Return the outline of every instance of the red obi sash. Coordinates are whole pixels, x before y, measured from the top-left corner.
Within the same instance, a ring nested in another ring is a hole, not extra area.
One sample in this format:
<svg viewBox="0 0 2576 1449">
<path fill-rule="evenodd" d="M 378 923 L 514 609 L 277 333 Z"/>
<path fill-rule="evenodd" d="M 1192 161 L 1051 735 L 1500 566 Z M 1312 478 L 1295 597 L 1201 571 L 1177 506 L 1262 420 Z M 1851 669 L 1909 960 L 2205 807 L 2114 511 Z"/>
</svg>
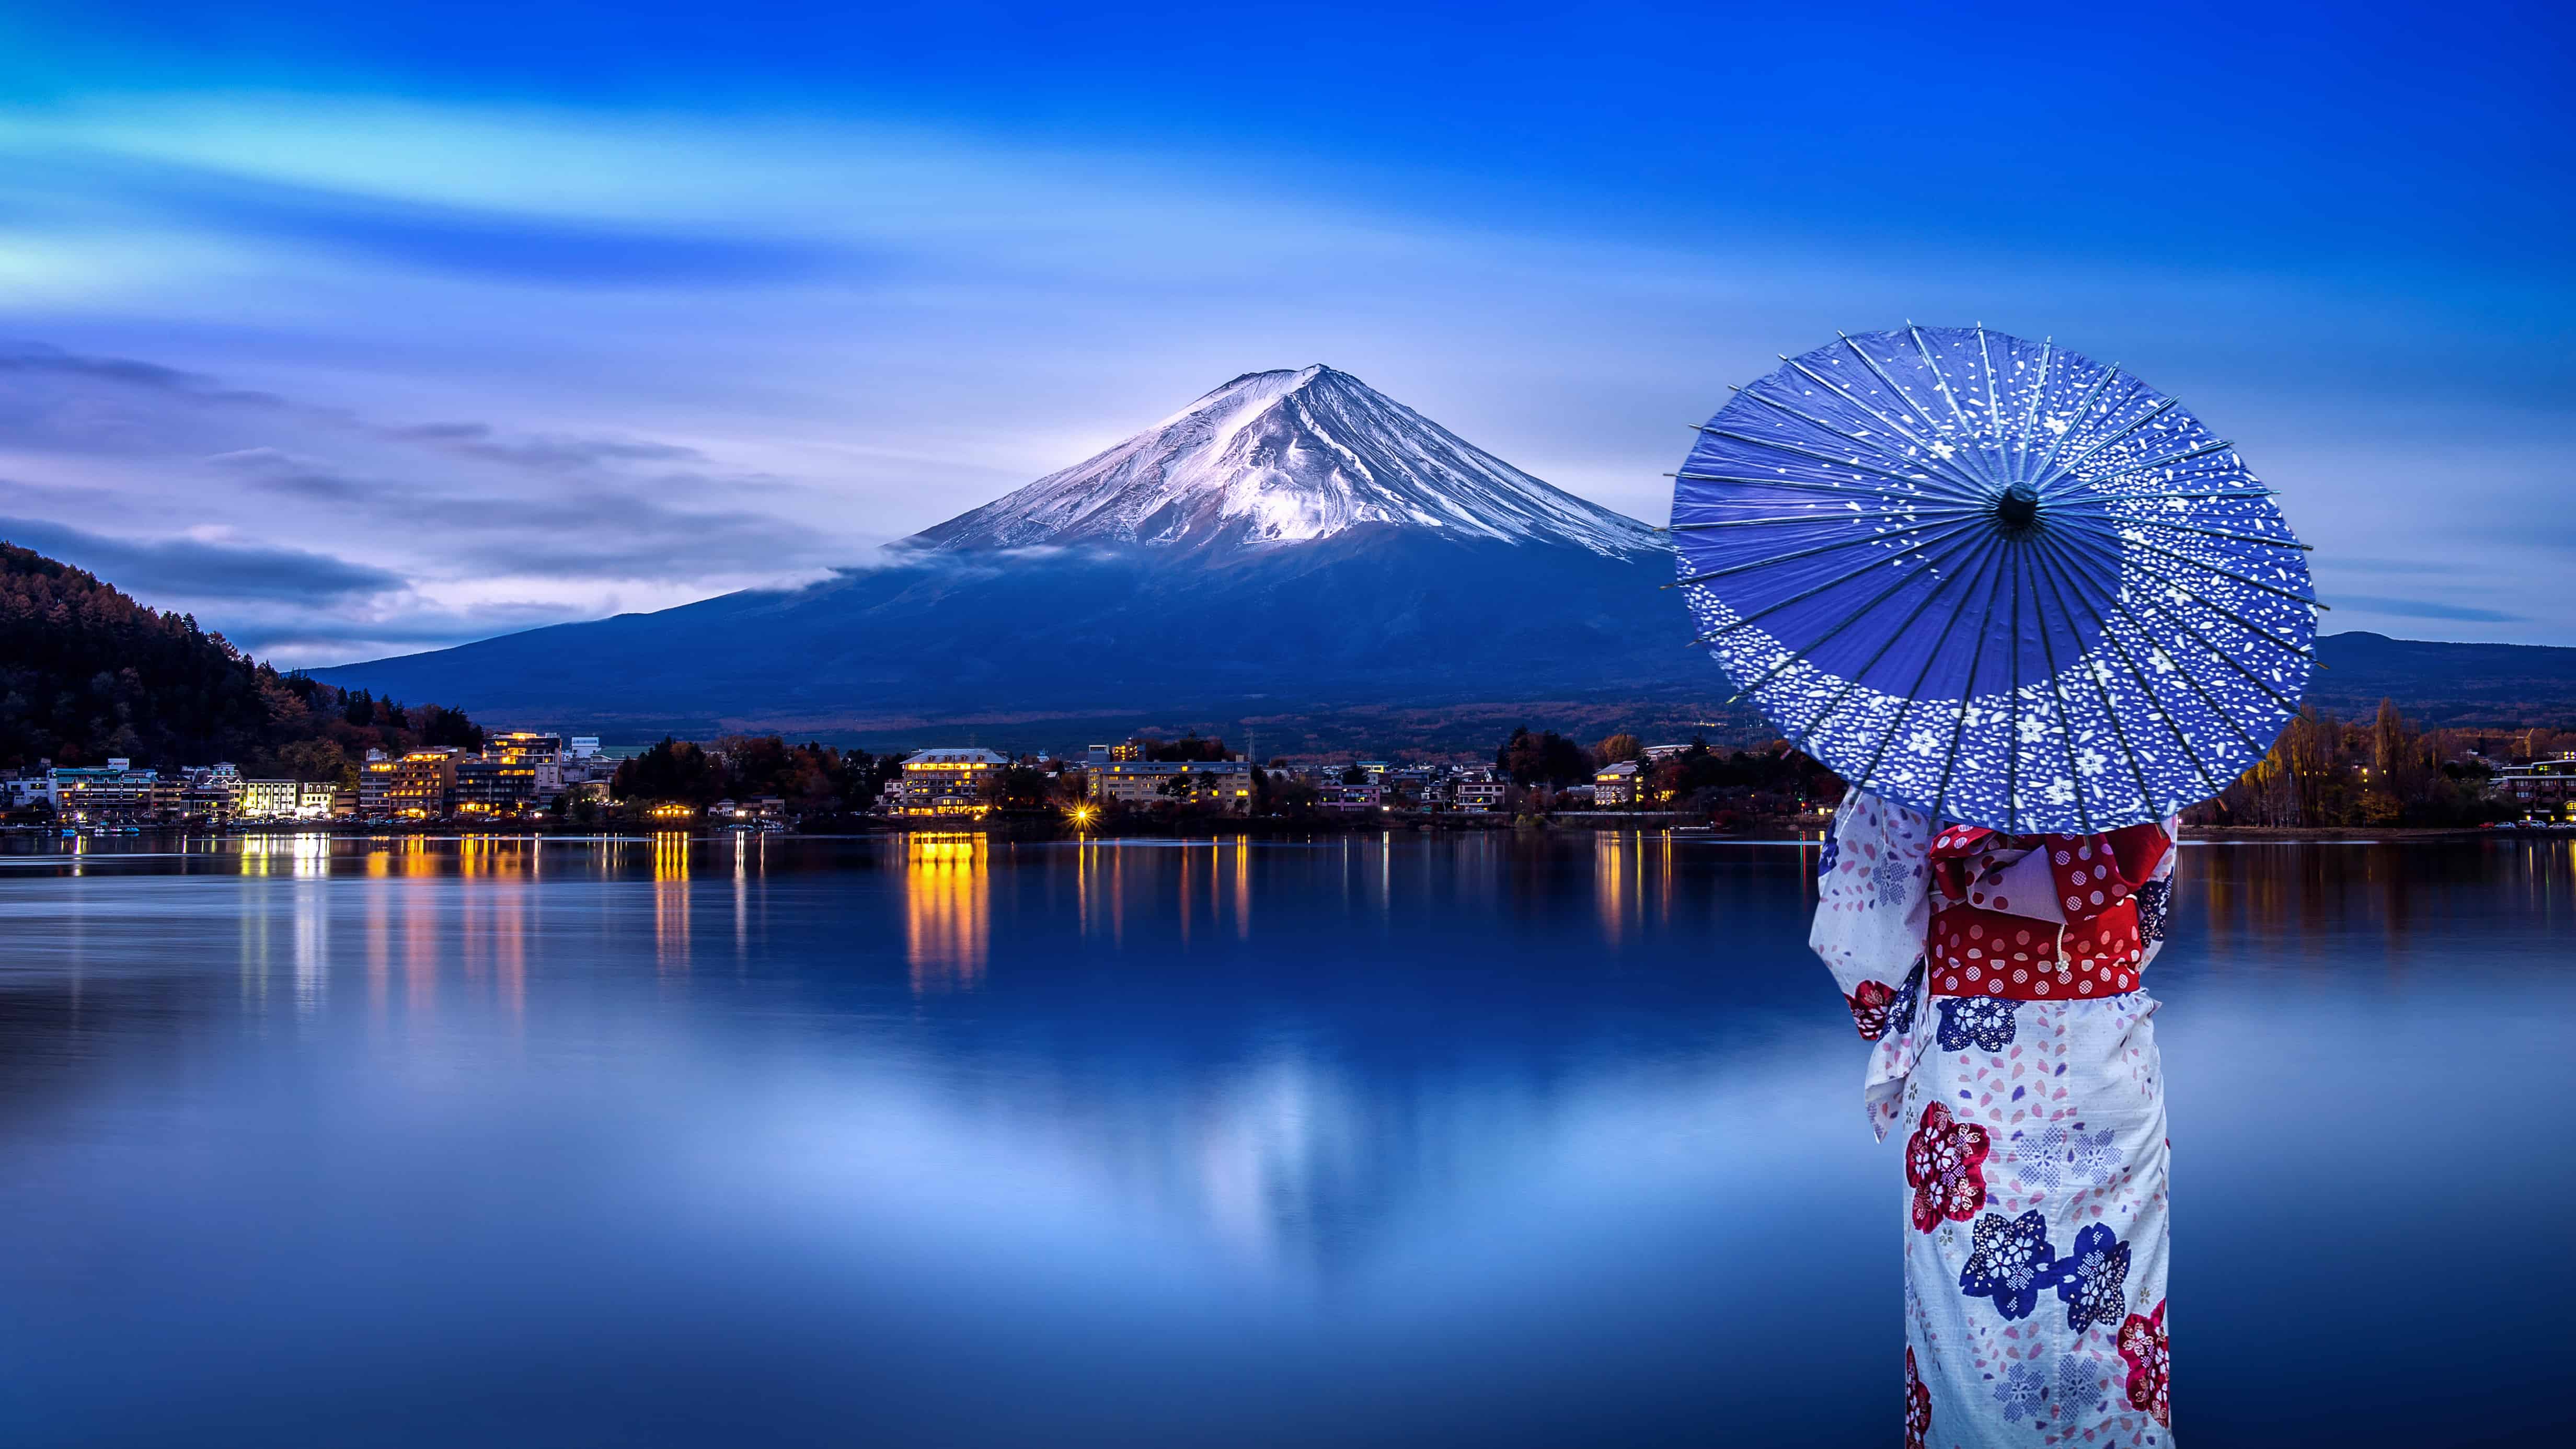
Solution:
<svg viewBox="0 0 2576 1449">
<path fill-rule="evenodd" d="M 2135 990 L 2144 951 L 2133 892 L 2152 878 L 2170 844 L 2160 827 L 2145 823 L 2105 834 L 2010 836 L 1976 827 L 1952 826 L 1936 837 L 1930 851 L 1935 885 L 1944 904 L 1932 914 L 1926 945 L 1928 986 L 1934 996 L 1988 995 L 2021 1000 L 2081 999 Z M 2063 925 L 2012 911 L 2001 872 L 2025 856 L 1999 861 L 1998 852 L 2044 850 Z"/>
</svg>

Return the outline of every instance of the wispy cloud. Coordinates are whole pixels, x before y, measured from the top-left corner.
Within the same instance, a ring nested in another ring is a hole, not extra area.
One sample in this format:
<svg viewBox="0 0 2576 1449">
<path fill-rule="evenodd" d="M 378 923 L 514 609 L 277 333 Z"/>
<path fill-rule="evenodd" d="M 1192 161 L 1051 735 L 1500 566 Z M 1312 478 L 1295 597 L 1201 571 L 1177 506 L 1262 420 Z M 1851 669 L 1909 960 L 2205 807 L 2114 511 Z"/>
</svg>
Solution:
<svg viewBox="0 0 2576 1449">
<path fill-rule="evenodd" d="M 328 606 L 404 588 L 405 580 L 393 572 L 317 553 L 252 543 L 218 542 L 188 537 L 132 538 L 111 537 L 43 520 L 0 516 L 0 538 L 79 566 L 131 592 L 214 602 L 263 601 Z"/>
<path fill-rule="evenodd" d="M 700 449 L 645 440 L 563 437 L 501 438 L 488 423 L 446 422 L 413 425 L 386 430 L 386 436 L 405 441 L 421 442 L 465 455 L 557 472 L 576 471 L 606 463 L 650 462 L 661 463 L 701 463 L 709 460 Z"/>
<path fill-rule="evenodd" d="M 15 540 L 87 568 L 154 604 L 193 610 L 243 644 L 276 649 L 285 663 L 313 663 L 453 643 L 499 631 L 637 607 L 659 607 L 739 587 L 814 579 L 877 540 L 785 514 L 803 490 L 791 480 L 729 466 L 706 447 L 625 433 L 518 432 L 475 420 L 382 424 L 358 412 L 230 386 L 209 374 L 136 359 L 23 346 L 0 354 L 0 376 L 38 380 L 0 401 L 0 453 L 14 473 L 0 482 Z"/>
<path fill-rule="evenodd" d="M 805 280 L 853 267 L 856 261 L 819 242 L 748 237 L 684 225 L 568 219 L 520 209 L 455 204 L 288 183 L 219 169 L 126 161 L 123 185 L 170 223 L 336 251 L 362 261 L 514 282 L 587 288 L 722 287 Z"/>
<path fill-rule="evenodd" d="M 2353 609 L 2405 619 L 2489 623 L 2514 623 L 2522 621 L 2523 616 L 2499 610 L 2432 600 L 2369 595 L 2337 594 L 2330 600 L 2340 609 Z"/>
</svg>

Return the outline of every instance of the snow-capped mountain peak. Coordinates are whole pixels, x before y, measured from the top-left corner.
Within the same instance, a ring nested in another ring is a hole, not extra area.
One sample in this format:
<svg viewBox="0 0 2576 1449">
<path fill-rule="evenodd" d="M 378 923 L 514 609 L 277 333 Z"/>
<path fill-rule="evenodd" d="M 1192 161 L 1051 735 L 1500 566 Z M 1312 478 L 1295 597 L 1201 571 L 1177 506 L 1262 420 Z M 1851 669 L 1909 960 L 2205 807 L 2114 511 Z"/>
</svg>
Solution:
<svg viewBox="0 0 2576 1449">
<path fill-rule="evenodd" d="M 916 545 L 957 550 L 1088 543 L 1185 548 L 1282 545 L 1319 539 L 1370 524 L 1451 531 L 1464 537 L 1574 545 L 1604 555 L 1632 555 L 1664 546 L 1647 525 L 1563 492 L 1495 458 L 1345 373 L 1318 366 L 1240 375 L 1162 421 L 1093 457 L 917 535 Z"/>
</svg>

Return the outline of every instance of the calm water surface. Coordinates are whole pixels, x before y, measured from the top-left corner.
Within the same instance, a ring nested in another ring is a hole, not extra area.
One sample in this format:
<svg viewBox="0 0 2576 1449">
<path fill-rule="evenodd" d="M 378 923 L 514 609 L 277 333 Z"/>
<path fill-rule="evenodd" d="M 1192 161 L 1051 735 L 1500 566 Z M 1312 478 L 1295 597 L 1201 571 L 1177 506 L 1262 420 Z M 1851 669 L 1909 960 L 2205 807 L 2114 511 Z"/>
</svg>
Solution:
<svg viewBox="0 0 2576 1449">
<path fill-rule="evenodd" d="M 987 845 L 975 839 L 527 842 L 253 840 L 118 854 L 0 856 L 0 1442 L 16 1445 L 1886 1445 L 1898 1438 L 1900 1144 L 1871 1142 L 1858 1101 L 1864 1047 L 1803 940 L 1811 849 L 1645 837 L 1492 835 L 1249 844 Z M 2576 1428 L 2576 1264 L 2566 1066 L 2576 1014 L 2576 849 L 2562 841 L 2191 848 L 2174 943 L 2154 973 L 2175 1143 L 2175 1403 L 2183 1444 L 2530 1444 Z"/>
</svg>

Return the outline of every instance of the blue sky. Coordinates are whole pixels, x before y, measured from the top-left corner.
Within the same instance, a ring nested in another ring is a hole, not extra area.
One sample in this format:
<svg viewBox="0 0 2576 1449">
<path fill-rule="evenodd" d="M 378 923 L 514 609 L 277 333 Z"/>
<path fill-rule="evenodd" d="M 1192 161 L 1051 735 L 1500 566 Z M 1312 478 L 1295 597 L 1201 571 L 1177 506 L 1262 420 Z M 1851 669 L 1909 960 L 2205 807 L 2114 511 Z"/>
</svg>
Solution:
<svg viewBox="0 0 2576 1449">
<path fill-rule="evenodd" d="M 2330 629 L 2576 644 L 2562 583 L 2576 563 L 2576 482 L 2562 447 L 2576 337 L 2576 26 L 2550 7 L 1883 7 L 1812 16 L 1777 7 L 1277 7 L 321 5 L 89 6 L 0 15 L 0 534 L 53 551 L 289 663 L 330 663 L 805 577 L 1068 464 L 1244 370 L 1331 362 L 1559 486 L 1659 522 L 1690 423 L 1787 352 L 1897 321 L 1983 322 L 2123 362 L 2235 438 L 2313 544 Z"/>
</svg>

